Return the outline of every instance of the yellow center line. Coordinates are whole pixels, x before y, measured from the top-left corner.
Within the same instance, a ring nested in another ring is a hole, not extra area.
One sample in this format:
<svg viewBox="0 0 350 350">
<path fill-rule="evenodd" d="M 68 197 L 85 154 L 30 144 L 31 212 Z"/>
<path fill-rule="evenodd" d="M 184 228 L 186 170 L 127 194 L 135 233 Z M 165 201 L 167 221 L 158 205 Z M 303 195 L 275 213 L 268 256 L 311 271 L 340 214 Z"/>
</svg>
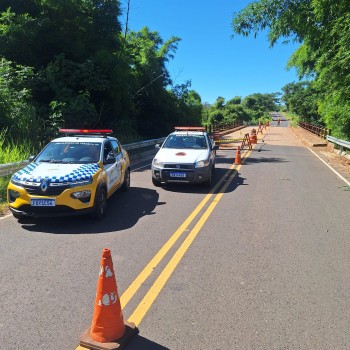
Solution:
<svg viewBox="0 0 350 350">
<path fill-rule="evenodd" d="M 147 279 L 154 269 L 161 261 L 166 254 L 171 248 L 215 192 L 224 181 L 232 169 L 236 169 L 222 188 L 221 192 L 216 195 L 214 199 L 198 222 L 179 248 L 175 253 L 172 258 L 147 293 L 128 320 L 134 323 L 138 326 L 169 278 L 184 255 L 190 246 L 228 187 L 232 180 L 237 175 L 241 165 L 232 164 L 225 174 L 215 186 L 211 190 L 177 230 L 130 285 L 120 298 L 121 307 L 124 308 L 141 286 L 143 282 Z M 241 155 L 242 160 L 248 157 L 252 151 L 247 150 Z M 75 350 L 87 350 L 87 348 L 79 345 Z"/>
<path fill-rule="evenodd" d="M 153 303 L 161 291 L 173 272 L 192 243 L 216 206 L 222 197 L 229 185 L 237 174 L 242 165 L 239 165 L 222 188 L 221 193 L 217 194 L 205 212 L 202 216 L 173 256 L 147 293 L 140 303 L 136 308 L 128 320 L 138 326 Z M 251 151 L 247 154 L 247 158 L 250 155 Z"/>
<path fill-rule="evenodd" d="M 181 225 L 145 267 L 135 279 L 124 292 L 120 298 L 121 306 L 123 309 L 137 292 L 142 285 L 162 260 L 167 253 L 181 236 L 187 228 L 196 217 L 212 196 L 223 182 L 235 165 L 233 163 L 221 179 L 211 190 L 194 210 Z M 245 158 L 248 156 L 245 150 L 241 158 Z"/>
</svg>

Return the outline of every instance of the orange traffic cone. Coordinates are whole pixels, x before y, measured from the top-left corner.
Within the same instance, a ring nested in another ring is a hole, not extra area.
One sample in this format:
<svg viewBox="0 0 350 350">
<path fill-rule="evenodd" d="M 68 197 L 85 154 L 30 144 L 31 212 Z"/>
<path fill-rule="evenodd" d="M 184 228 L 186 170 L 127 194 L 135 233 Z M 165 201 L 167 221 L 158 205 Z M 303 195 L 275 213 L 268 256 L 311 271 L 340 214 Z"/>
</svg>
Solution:
<svg viewBox="0 0 350 350">
<path fill-rule="evenodd" d="M 235 160 L 235 164 L 240 165 L 241 163 L 241 157 L 240 150 L 240 146 L 237 146 L 237 148 Z"/>
<path fill-rule="evenodd" d="M 130 341 L 131 337 L 138 333 L 136 326 L 123 320 L 123 318 L 120 301 L 118 294 L 116 281 L 110 249 L 103 249 L 97 288 L 95 304 L 93 318 L 91 327 L 84 332 L 80 339 L 80 345 L 86 348 L 96 350 L 100 350 L 109 349 L 107 350 L 121 349 Z"/>
</svg>

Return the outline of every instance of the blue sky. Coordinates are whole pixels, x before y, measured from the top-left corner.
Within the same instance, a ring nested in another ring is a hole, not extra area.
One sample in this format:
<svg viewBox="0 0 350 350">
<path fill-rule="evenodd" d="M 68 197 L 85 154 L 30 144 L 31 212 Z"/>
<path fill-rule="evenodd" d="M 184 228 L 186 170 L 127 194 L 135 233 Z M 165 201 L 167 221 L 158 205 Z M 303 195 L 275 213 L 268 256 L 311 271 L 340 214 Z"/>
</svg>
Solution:
<svg viewBox="0 0 350 350">
<path fill-rule="evenodd" d="M 282 87 L 286 84 L 297 80 L 296 74 L 294 70 L 287 71 L 285 67 L 290 56 L 298 46 L 291 44 L 285 45 L 279 44 L 271 49 L 264 33 L 260 33 L 257 38 L 237 36 L 232 37 L 233 31 L 231 26 L 233 14 L 239 11 L 251 2 L 247 0 L 171 0 L 130 0 L 129 29 L 137 31 L 146 25 L 150 30 L 159 32 L 160 37 L 165 41 L 175 35 L 182 39 L 178 46 L 175 58 L 168 63 L 167 67 L 174 84 L 181 84 L 190 79 L 192 83 L 191 88 L 198 92 L 203 102 L 214 103 L 218 96 L 224 97 L 226 101 L 236 96 L 244 97 L 253 93 L 265 93 L 280 92 Z M 121 0 L 124 14 L 120 19 L 123 26 L 125 25 L 127 0 Z"/>
</svg>

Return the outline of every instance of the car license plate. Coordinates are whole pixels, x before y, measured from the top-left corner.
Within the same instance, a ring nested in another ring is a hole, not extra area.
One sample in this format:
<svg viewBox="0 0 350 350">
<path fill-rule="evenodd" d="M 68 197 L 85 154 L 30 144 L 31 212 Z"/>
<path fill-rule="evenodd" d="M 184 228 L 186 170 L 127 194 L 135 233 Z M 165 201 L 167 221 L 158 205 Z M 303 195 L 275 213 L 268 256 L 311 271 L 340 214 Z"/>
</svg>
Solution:
<svg viewBox="0 0 350 350">
<path fill-rule="evenodd" d="M 186 173 L 184 172 L 170 172 L 170 177 L 182 178 L 186 178 Z"/>
<path fill-rule="evenodd" d="M 50 207 L 55 206 L 55 199 L 31 199 L 31 206 L 48 207 Z"/>
</svg>

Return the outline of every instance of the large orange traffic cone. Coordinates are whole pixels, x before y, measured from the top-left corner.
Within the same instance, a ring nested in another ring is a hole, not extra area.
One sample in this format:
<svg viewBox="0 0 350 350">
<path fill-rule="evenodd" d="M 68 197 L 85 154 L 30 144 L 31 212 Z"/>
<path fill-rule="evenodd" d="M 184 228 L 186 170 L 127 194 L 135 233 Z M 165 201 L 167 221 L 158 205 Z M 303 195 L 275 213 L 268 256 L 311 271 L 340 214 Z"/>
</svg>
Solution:
<svg viewBox="0 0 350 350">
<path fill-rule="evenodd" d="M 118 349 L 122 349 L 138 331 L 135 325 L 124 321 L 118 292 L 110 249 L 103 249 L 100 267 L 93 318 L 91 327 L 84 332 L 80 339 L 80 345 L 86 348 L 96 350 L 102 350 L 106 349 L 111 350 Z"/>
<path fill-rule="evenodd" d="M 235 160 L 235 164 L 240 165 L 241 163 L 241 157 L 240 150 L 240 146 L 237 146 L 237 148 Z"/>
</svg>

